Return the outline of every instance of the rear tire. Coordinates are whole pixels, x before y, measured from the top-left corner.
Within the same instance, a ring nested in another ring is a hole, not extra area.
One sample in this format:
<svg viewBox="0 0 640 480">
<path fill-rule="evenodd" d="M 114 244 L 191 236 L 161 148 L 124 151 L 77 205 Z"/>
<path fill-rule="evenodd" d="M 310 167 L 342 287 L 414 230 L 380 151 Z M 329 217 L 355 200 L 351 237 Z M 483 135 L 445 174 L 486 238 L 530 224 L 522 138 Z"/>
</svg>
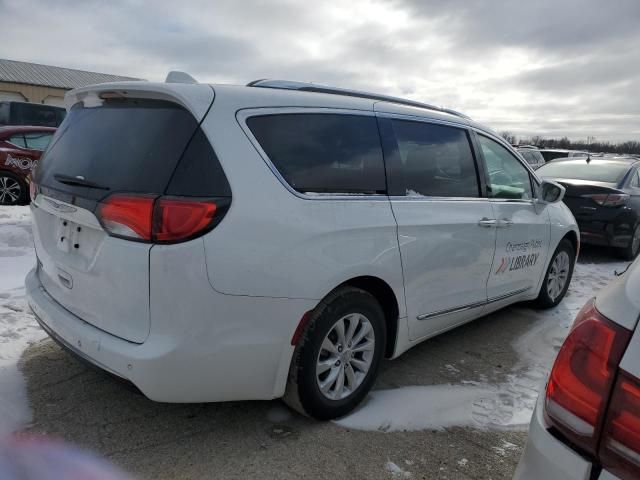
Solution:
<svg viewBox="0 0 640 480">
<path fill-rule="evenodd" d="M 27 203 L 28 193 L 26 184 L 19 176 L 7 171 L 0 171 L 0 205 L 23 205 Z"/>
<path fill-rule="evenodd" d="M 635 226 L 633 234 L 628 246 L 626 247 L 618 248 L 616 251 L 617 254 L 621 259 L 630 261 L 634 260 L 640 251 L 640 224 Z"/>
<path fill-rule="evenodd" d="M 284 400 L 290 407 L 304 415 L 320 420 L 328 420 L 343 416 L 353 410 L 365 397 L 374 383 L 385 350 L 386 334 L 384 313 L 378 301 L 366 291 L 352 287 L 341 287 L 327 296 L 315 309 L 293 355 Z"/>
<path fill-rule="evenodd" d="M 557 306 L 565 296 L 571 281 L 575 262 L 575 251 L 571 242 L 565 238 L 560 242 L 553 255 L 549 264 L 538 296 L 535 302 L 538 307 L 543 308 L 551 308 Z"/>
</svg>

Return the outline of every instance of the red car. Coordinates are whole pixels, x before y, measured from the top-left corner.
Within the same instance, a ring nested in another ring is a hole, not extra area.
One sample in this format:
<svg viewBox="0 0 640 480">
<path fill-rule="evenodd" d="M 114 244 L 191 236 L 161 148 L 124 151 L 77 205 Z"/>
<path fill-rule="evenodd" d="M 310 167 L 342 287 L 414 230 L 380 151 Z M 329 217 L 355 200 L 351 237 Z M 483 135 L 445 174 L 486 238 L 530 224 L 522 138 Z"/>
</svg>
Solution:
<svg viewBox="0 0 640 480">
<path fill-rule="evenodd" d="M 0 205 L 19 205 L 29 203 L 29 177 L 56 130 L 56 128 L 46 127 L 18 126 L 0 127 Z"/>
</svg>

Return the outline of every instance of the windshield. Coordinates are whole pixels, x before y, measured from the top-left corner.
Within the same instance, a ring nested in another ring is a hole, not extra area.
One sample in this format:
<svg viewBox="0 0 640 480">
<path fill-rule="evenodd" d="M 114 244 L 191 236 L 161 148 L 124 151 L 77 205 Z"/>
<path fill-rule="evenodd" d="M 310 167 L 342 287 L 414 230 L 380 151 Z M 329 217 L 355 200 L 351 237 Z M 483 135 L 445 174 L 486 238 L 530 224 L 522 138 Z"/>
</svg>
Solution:
<svg viewBox="0 0 640 480">
<path fill-rule="evenodd" d="M 588 163 L 585 159 L 578 161 L 564 161 L 555 163 L 551 162 L 544 165 L 537 170 L 537 173 L 540 177 L 585 180 L 612 183 L 619 183 L 629 169 L 629 163 L 613 162 L 605 162 L 594 160 Z"/>
</svg>

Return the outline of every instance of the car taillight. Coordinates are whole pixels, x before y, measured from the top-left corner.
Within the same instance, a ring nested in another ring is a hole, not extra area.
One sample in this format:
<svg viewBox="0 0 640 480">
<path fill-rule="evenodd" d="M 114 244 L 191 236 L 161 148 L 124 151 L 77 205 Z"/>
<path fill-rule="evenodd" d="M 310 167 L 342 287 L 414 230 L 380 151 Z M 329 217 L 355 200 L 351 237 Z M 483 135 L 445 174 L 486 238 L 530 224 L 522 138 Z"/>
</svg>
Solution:
<svg viewBox="0 0 640 480">
<path fill-rule="evenodd" d="M 101 221 L 103 226 L 109 233 L 120 237 L 148 241 L 152 240 L 152 224 L 153 208 L 156 196 L 146 195 L 132 195 L 116 194 L 109 197 L 103 202 L 99 204 L 97 212 L 98 217 Z"/>
<path fill-rule="evenodd" d="M 38 188 L 34 181 L 31 179 L 29 184 L 30 198 L 32 202 L 34 202 L 37 196 L 38 192 Z"/>
<path fill-rule="evenodd" d="M 158 197 L 154 195 L 124 194 L 114 194 L 99 204 L 96 213 L 103 227 L 110 235 L 132 240 L 162 243 L 173 243 L 190 239 L 202 234 L 211 229 L 221 219 L 229 202 L 227 198 L 215 199 L 193 199 L 185 197 Z"/>
<path fill-rule="evenodd" d="M 600 459 L 604 467 L 609 471 L 624 480 L 640 478 L 640 380 L 625 372 L 620 371 L 609 407 L 608 414 L 604 425 L 600 451 Z"/>
<path fill-rule="evenodd" d="M 545 411 L 548 421 L 571 443 L 578 448 L 595 456 L 606 407 L 618 365 L 630 338 L 631 332 L 613 323 L 597 311 L 594 300 L 590 300 L 580 311 L 568 336 L 559 352 L 551 372 L 546 392 Z"/>
<path fill-rule="evenodd" d="M 586 198 L 591 198 L 594 202 L 601 206 L 612 207 L 628 204 L 627 203 L 630 197 L 628 194 L 587 194 L 582 196 Z"/>
<path fill-rule="evenodd" d="M 173 241 L 190 238 L 196 235 L 209 227 L 214 219 L 217 208 L 216 202 L 210 201 L 195 200 L 172 198 L 159 198 L 156 202 L 154 216 L 154 240 L 161 242 Z"/>
</svg>

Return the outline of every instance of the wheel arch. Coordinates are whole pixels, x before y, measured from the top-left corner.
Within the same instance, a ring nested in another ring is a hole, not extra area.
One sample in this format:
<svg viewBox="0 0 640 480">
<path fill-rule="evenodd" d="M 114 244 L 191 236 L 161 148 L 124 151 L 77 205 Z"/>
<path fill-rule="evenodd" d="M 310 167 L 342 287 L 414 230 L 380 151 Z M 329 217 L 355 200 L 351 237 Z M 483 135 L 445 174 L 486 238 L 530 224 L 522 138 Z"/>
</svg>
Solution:
<svg viewBox="0 0 640 480">
<path fill-rule="evenodd" d="M 376 276 L 358 276 L 345 281 L 336 287 L 334 290 L 345 286 L 349 286 L 361 289 L 369 293 L 376 298 L 380 304 L 385 315 L 385 320 L 387 341 L 385 347 L 385 357 L 389 359 L 393 355 L 398 334 L 399 308 L 398 300 L 392 288 L 387 282 Z"/>
<path fill-rule="evenodd" d="M 563 240 L 566 239 L 572 244 L 575 254 L 575 259 L 577 260 L 579 254 L 580 244 L 578 236 L 576 232 L 572 230 L 570 230 L 562 237 L 559 243 Z"/>
</svg>

